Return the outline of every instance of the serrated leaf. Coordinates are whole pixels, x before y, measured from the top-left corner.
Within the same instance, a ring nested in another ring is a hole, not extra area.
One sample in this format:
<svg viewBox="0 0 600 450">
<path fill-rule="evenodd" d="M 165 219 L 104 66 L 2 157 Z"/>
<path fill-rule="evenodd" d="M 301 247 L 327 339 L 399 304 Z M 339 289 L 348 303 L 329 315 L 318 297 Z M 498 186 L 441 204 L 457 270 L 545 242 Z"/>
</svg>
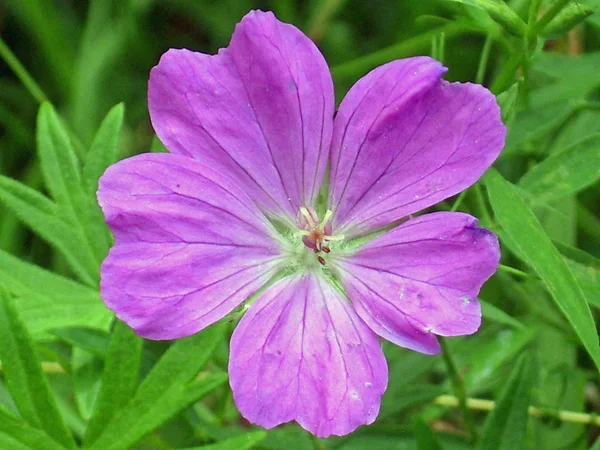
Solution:
<svg viewBox="0 0 600 450">
<path fill-rule="evenodd" d="M 567 148 L 550 156 L 531 168 L 519 181 L 520 186 L 543 201 L 549 201 L 573 194 L 596 182 L 600 179 L 600 133 L 582 140 Z"/>
<path fill-rule="evenodd" d="M 161 425 L 195 401 L 227 380 L 226 374 L 214 374 L 193 382 L 192 381 L 207 362 L 223 334 L 224 329 L 223 325 L 215 325 L 196 335 L 176 341 L 162 357 L 139 387 L 135 395 L 123 408 L 120 412 L 114 415 L 108 425 L 93 444 L 87 448 L 98 450 L 127 450 L 144 436 Z"/>
<path fill-rule="evenodd" d="M 21 319 L 17 313 L 12 300 L 4 290 L 0 287 L 0 355 L 3 365 L 3 372 L 9 389 L 22 417 L 32 426 L 43 430 L 56 441 L 69 448 L 75 449 L 76 445 L 60 414 L 46 378 L 41 368 L 41 364 L 32 340 Z"/>
<path fill-rule="evenodd" d="M 126 324 L 117 320 L 112 333 L 105 362 L 100 393 L 86 432 L 84 441 L 87 446 L 93 444 L 112 418 L 133 396 L 137 386 L 142 353 L 143 339 L 136 335 Z"/>
<path fill-rule="evenodd" d="M 511 239 L 512 243 L 520 249 L 521 254 L 525 256 L 527 262 L 541 278 L 552 297 L 571 325 L 600 371 L 600 347 L 595 323 L 590 311 L 589 306 L 576 279 L 544 231 L 540 223 L 511 184 L 506 181 L 496 170 L 490 169 L 484 178 L 491 204 L 497 219 L 504 231 Z"/>
<path fill-rule="evenodd" d="M 47 198 L 22 183 L 0 175 L 0 201 L 8 208 L 23 222 L 42 238 L 59 250 L 65 257 L 77 275 L 83 280 L 90 284 L 95 283 L 89 273 L 97 271 L 97 264 L 87 251 L 83 236 L 75 223 L 71 220 L 63 218 L 67 215 L 65 210 Z"/>
<path fill-rule="evenodd" d="M 19 418 L 7 411 L 4 407 L 0 406 L 0 444 L 2 449 L 19 450 L 63 450 L 65 448 L 42 431 L 31 426 Z"/>
<path fill-rule="evenodd" d="M 100 126 L 92 142 L 90 149 L 87 154 L 82 172 L 82 177 L 89 194 L 95 198 L 95 194 L 98 188 L 98 180 L 108 166 L 116 162 L 118 155 L 118 146 L 122 128 L 124 115 L 124 105 L 121 103 L 113 107 L 106 116 Z"/>
<path fill-rule="evenodd" d="M 267 433 L 261 430 L 252 432 L 239 436 L 221 441 L 217 443 L 203 446 L 188 448 L 182 450 L 247 450 L 252 449 L 255 445 L 264 440 Z"/>
<path fill-rule="evenodd" d="M 478 442 L 477 450 L 518 450 L 524 448 L 524 444 L 528 419 L 528 413 L 534 376 L 531 363 L 527 355 L 520 358 L 499 398 L 495 408 L 486 419 L 483 432 Z"/>
</svg>

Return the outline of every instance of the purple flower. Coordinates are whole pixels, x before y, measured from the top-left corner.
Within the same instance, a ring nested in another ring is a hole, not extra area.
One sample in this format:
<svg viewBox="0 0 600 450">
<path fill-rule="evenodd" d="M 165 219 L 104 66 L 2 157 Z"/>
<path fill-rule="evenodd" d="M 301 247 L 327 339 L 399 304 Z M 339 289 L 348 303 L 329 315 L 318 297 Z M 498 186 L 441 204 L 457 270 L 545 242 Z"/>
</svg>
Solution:
<svg viewBox="0 0 600 450">
<path fill-rule="evenodd" d="M 232 336 L 229 370 L 234 399 L 243 416 L 266 429 L 293 420 L 316 436 L 343 435 L 375 420 L 387 382 L 387 367 L 378 337 L 429 355 L 440 351 L 436 337 L 474 334 L 481 322 L 478 290 L 497 268 L 499 252 L 496 236 L 476 225 L 476 218 L 460 213 L 439 212 L 399 221 L 471 186 L 495 160 L 504 144 L 505 132 L 494 96 L 479 85 L 443 82 L 444 67 L 428 56 L 394 61 L 370 72 L 349 91 L 334 119 L 333 83 L 327 65 L 315 45 L 295 27 L 279 22 L 272 13 L 250 12 L 235 29 L 230 45 L 213 56 L 182 50 L 169 50 L 150 74 L 149 107 L 154 129 L 171 154 L 146 154 L 127 159 L 109 168 L 100 181 L 98 197 L 116 241 L 102 267 L 101 293 L 107 305 L 140 335 L 149 339 L 174 339 L 193 334 L 219 320 L 249 299 L 246 312 Z"/>
</svg>

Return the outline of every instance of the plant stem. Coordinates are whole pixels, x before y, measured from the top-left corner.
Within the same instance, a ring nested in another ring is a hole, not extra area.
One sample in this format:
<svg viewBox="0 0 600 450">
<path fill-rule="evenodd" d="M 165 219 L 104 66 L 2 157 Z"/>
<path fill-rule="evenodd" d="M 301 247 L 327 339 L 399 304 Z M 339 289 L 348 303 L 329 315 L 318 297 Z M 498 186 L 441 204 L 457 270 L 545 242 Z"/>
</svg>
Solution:
<svg viewBox="0 0 600 450">
<path fill-rule="evenodd" d="M 484 79 L 488 61 L 493 41 L 492 37 L 489 34 L 486 38 L 481 54 L 476 76 L 475 81 L 478 84 L 482 84 Z"/>
<path fill-rule="evenodd" d="M 552 417 L 564 422 L 585 424 L 589 424 L 600 427 L 600 418 L 598 415 L 564 410 L 558 410 L 529 406 L 529 415 L 536 417 Z M 491 411 L 496 407 L 496 402 L 490 400 L 474 398 L 468 398 L 466 401 L 466 407 L 472 410 Z M 434 399 L 434 404 L 442 406 L 457 407 L 460 403 L 457 397 L 450 395 L 441 395 Z"/>
<path fill-rule="evenodd" d="M 473 417 L 470 410 L 467 406 L 467 396 L 465 387 L 462 379 L 457 370 L 452 356 L 444 338 L 438 337 L 442 352 L 442 356 L 446 365 L 448 373 L 452 383 L 454 391 L 458 400 L 458 405 L 468 430 L 469 435 L 471 442 L 475 442 L 477 438 L 475 424 Z"/>
<path fill-rule="evenodd" d="M 534 279 L 538 279 L 538 277 L 536 276 L 506 265 L 500 264 L 498 268 L 498 269 L 517 276 L 522 278 L 529 279 L 533 278 Z"/>
<path fill-rule="evenodd" d="M 406 40 L 372 53 L 355 59 L 332 68 L 332 74 L 336 83 L 341 80 L 359 76 L 377 66 L 395 59 L 413 55 L 421 51 L 429 45 L 431 45 L 431 39 L 443 32 L 447 38 L 457 35 L 471 29 L 462 24 L 458 24 L 454 22 Z"/>
<path fill-rule="evenodd" d="M 45 94 L 18 59 L 6 44 L 2 38 L 0 38 L 0 56 L 14 72 L 17 77 L 36 101 L 42 103 L 49 100 Z"/>
</svg>

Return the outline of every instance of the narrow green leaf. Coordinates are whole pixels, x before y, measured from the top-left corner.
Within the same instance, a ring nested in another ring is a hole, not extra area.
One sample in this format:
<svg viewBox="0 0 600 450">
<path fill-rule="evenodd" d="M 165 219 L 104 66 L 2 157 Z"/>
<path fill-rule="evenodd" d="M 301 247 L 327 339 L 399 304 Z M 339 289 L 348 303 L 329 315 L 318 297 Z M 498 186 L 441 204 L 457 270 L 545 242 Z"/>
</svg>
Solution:
<svg viewBox="0 0 600 450">
<path fill-rule="evenodd" d="M 68 134 L 51 104 L 46 102 L 41 105 L 38 116 L 37 129 L 37 143 L 42 172 L 46 187 L 58 204 L 68 206 L 71 211 L 79 210 L 82 203 L 80 165 Z"/>
<path fill-rule="evenodd" d="M 112 419 L 104 430 L 90 448 L 96 450 L 127 450 L 144 436 L 168 420 L 201 397 L 226 381 L 226 374 L 215 374 L 191 383 L 208 360 L 223 335 L 224 329 L 223 325 L 215 325 L 199 334 L 179 340 L 168 349 L 140 386 L 135 395 Z"/>
<path fill-rule="evenodd" d="M 595 442 L 590 449 L 591 450 L 600 450 L 600 437 L 598 437 Z"/>
<path fill-rule="evenodd" d="M 491 203 L 497 219 L 504 231 L 527 259 L 527 261 L 544 282 L 560 310 L 563 312 L 598 368 L 600 370 L 600 349 L 596 327 L 587 302 L 576 279 L 548 237 L 537 219 L 511 184 L 504 180 L 498 172 L 492 169 L 484 177 Z"/>
<path fill-rule="evenodd" d="M 559 38 L 579 24 L 583 22 L 586 18 L 590 16 L 596 11 L 593 8 L 578 1 L 571 2 L 556 15 L 543 29 L 542 36 L 547 39 L 554 39 Z"/>
<path fill-rule="evenodd" d="M 554 241 L 554 243 L 560 252 L 579 283 L 586 298 L 591 305 L 600 308 L 600 260 L 587 253 L 576 248 L 572 247 Z"/>
<path fill-rule="evenodd" d="M 497 96 L 497 100 L 499 105 L 501 109 L 502 120 L 506 126 L 510 126 L 513 123 L 516 116 L 517 108 L 517 104 L 519 90 L 519 86 L 520 82 L 515 83 L 509 88 Z"/>
<path fill-rule="evenodd" d="M 464 383 L 468 390 L 472 394 L 487 388 L 490 379 L 495 376 L 498 370 L 514 359 L 515 355 L 522 351 L 526 345 L 530 343 L 537 333 L 537 329 L 533 327 L 528 327 L 524 329 L 506 329 L 499 332 L 494 332 L 491 339 L 483 344 L 476 345 L 473 353 L 468 355 L 468 360 L 464 362 L 470 367 L 464 378 Z"/>
<path fill-rule="evenodd" d="M 12 300 L 6 292 L 0 288 L 0 356 L 3 363 L 3 371 L 7 385 L 22 416 L 28 423 L 35 427 L 43 430 L 54 439 L 69 448 L 76 448 L 75 443 L 60 414 L 41 366 L 36 350 L 29 334 L 17 313 Z"/>
<path fill-rule="evenodd" d="M 13 450 L 63 450 L 65 448 L 41 430 L 34 428 L 9 412 L 0 405 L 0 444 L 4 444 L 1 448 Z M 12 438 L 3 442 L 2 435 Z"/>
<path fill-rule="evenodd" d="M 482 310 L 482 314 L 484 318 L 495 322 L 500 324 L 509 326 L 513 328 L 519 329 L 523 329 L 525 328 L 523 324 L 511 316 L 495 306 L 480 299 L 479 300 Z"/>
<path fill-rule="evenodd" d="M 138 381 L 143 342 L 125 323 L 116 320 L 109 346 L 102 377 L 102 385 L 93 414 L 86 431 L 84 442 L 88 446 L 93 444 L 115 414 L 133 397 Z"/>
<path fill-rule="evenodd" d="M 65 257 L 77 275 L 89 284 L 93 284 L 93 279 L 88 273 L 97 270 L 97 263 L 87 254 L 83 236 L 73 221 L 65 218 L 67 216 L 65 208 L 61 207 L 29 187 L 12 179 L 0 175 L 0 201 L 39 236 L 58 249 Z"/>
<path fill-rule="evenodd" d="M 93 353 L 79 347 L 73 347 L 71 353 L 71 374 L 74 398 L 78 413 L 85 422 L 89 421 L 92 415 L 101 384 L 101 378 L 103 363 L 102 359 Z"/>
<path fill-rule="evenodd" d="M 431 429 L 425 420 L 421 416 L 417 415 L 413 416 L 412 423 L 412 428 L 414 436 L 416 440 L 417 448 L 419 450 L 442 450 L 442 447 L 439 442 L 435 434 Z"/>
<path fill-rule="evenodd" d="M 490 17 L 503 26 L 510 32 L 518 36 L 523 36 L 526 32 L 526 25 L 516 12 L 511 9 L 504 1 L 496 0 L 448 0 L 451 1 L 473 6 L 478 8 L 488 13 Z"/>
<path fill-rule="evenodd" d="M 600 179 L 600 133 L 586 138 L 563 150 L 550 156 L 530 169 L 519 181 L 519 185 L 543 201 L 549 201 L 573 194 L 596 182 Z"/>
<path fill-rule="evenodd" d="M 15 304 L 21 318 L 26 324 L 29 331 L 35 336 L 50 329 L 73 326 L 106 329 L 113 314 L 105 307 L 97 291 L 86 286 L 26 262 L 0 249 L 0 285 L 4 287 L 18 298 Z"/>
<path fill-rule="evenodd" d="M 266 432 L 261 430 L 252 432 L 239 436 L 221 441 L 213 444 L 197 447 L 188 448 L 182 450 L 248 450 L 253 448 L 257 444 L 264 440 L 266 436 Z"/>
<path fill-rule="evenodd" d="M 121 103 L 113 107 L 106 116 L 99 128 L 92 143 L 84 164 L 82 174 L 83 181 L 89 193 L 95 198 L 95 194 L 98 187 L 98 180 L 108 166 L 116 162 L 118 155 L 118 146 L 122 128 L 124 115 L 124 105 Z"/>
<path fill-rule="evenodd" d="M 501 394 L 497 404 L 486 420 L 483 432 L 477 446 L 477 450 L 516 450 L 524 448 L 524 443 L 528 419 L 528 409 L 530 402 L 534 376 L 531 363 L 527 355 L 523 355 L 518 362 Z"/>
</svg>

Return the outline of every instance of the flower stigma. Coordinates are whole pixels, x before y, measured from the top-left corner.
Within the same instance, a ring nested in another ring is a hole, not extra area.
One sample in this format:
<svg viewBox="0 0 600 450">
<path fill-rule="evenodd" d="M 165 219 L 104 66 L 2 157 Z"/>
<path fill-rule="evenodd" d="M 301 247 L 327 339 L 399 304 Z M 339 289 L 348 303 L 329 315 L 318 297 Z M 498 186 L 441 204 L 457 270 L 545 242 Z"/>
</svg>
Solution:
<svg viewBox="0 0 600 450">
<path fill-rule="evenodd" d="M 330 242 L 341 241 L 344 239 L 344 235 L 333 235 L 331 220 L 333 214 L 331 210 L 327 210 L 320 222 L 316 212 L 311 208 L 301 207 L 297 215 L 297 225 L 299 229 L 295 235 L 300 237 L 305 248 L 311 249 L 316 256 L 316 260 L 324 267 L 327 262 L 325 256 L 331 252 Z"/>
</svg>

